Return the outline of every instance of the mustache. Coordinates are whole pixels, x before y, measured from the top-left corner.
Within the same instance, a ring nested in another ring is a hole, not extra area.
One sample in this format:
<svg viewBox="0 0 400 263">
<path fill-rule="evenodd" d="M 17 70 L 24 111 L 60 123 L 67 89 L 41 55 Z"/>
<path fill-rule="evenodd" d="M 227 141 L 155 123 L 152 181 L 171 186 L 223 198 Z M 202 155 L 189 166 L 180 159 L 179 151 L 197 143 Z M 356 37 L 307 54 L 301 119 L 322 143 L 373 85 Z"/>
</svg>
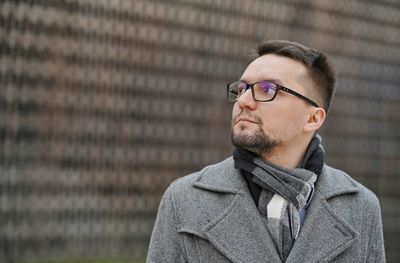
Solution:
<svg viewBox="0 0 400 263">
<path fill-rule="evenodd" d="M 243 118 L 247 118 L 253 120 L 258 123 L 262 124 L 262 120 L 259 116 L 255 115 L 248 111 L 242 110 L 242 111 L 235 115 L 232 119 L 232 124 L 233 124 L 237 123 L 238 119 Z"/>
</svg>

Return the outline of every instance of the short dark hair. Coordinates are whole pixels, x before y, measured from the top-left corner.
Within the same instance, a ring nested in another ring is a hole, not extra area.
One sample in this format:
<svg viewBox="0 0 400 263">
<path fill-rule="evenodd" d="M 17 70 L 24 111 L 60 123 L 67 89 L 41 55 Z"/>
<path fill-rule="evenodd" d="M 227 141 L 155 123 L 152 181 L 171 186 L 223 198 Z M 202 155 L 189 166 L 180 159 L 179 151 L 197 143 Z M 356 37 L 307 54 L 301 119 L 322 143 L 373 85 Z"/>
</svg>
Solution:
<svg viewBox="0 0 400 263">
<path fill-rule="evenodd" d="M 328 113 L 335 90 L 335 73 L 332 66 L 328 61 L 327 56 L 317 49 L 310 48 L 296 42 L 292 42 L 284 40 L 273 40 L 271 41 L 265 41 L 260 44 L 257 49 L 258 56 L 262 56 L 268 54 L 273 54 L 290 58 L 302 63 L 308 68 L 309 76 L 315 85 L 314 90 L 319 97 L 318 100 L 322 99 L 323 107 Z"/>
</svg>

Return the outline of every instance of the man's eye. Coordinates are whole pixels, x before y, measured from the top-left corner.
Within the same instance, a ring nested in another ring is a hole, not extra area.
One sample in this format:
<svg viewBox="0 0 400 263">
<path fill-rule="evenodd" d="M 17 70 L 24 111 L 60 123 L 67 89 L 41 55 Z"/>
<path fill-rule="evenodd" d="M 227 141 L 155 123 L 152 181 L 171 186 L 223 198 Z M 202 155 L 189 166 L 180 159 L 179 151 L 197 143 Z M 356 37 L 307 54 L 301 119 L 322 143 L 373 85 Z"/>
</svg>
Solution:
<svg viewBox="0 0 400 263">
<path fill-rule="evenodd" d="M 242 93 L 246 92 L 246 86 L 242 86 L 238 88 L 238 93 L 240 94 L 244 94 Z"/>
<path fill-rule="evenodd" d="M 274 85 L 272 83 L 264 82 L 266 83 L 261 83 L 261 90 L 265 93 L 274 93 L 276 89 Z"/>
</svg>

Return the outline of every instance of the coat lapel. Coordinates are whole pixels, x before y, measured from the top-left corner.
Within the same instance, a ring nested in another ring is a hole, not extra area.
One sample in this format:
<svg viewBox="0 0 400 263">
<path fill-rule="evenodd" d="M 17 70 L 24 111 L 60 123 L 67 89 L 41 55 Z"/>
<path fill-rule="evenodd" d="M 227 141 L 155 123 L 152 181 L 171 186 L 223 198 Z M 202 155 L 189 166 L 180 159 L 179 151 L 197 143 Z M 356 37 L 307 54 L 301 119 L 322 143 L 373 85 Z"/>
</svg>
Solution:
<svg viewBox="0 0 400 263">
<path fill-rule="evenodd" d="M 309 262 L 329 262 L 349 248 L 357 238 L 359 234 L 335 212 L 329 204 L 330 199 L 345 194 L 349 194 L 357 192 L 358 188 L 349 181 L 347 183 L 329 182 L 332 178 L 328 175 L 325 167 L 323 172 L 317 182 L 316 191 L 312 201 L 307 211 L 307 215 L 299 236 L 294 244 L 292 249 L 286 262 L 294 263 L 295 262 L 304 262 L 304 258 Z"/>
<path fill-rule="evenodd" d="M 261 218 L 249 191 L 245 180 L 242 176 L 239 171 L 233 168 L 233 160 L 231 166 L 232 168 L 224 170 L 224 174 L 214 173 L 208 173 L 197 181 L 193 186 L 209 191 L 219 192 L 217 194 L 234 194 L 232 201 L 227 207 L 221 209 L 221 213 L 209 221 L 202 229 L 202 235 L 206 237 L 212 245 L 231 261 L 235 263 L 252 262 L 265 262 L 267 258 L 269 262 L 280 262 L 280 259 L 272 240 L 267 230 L 262 223 Z"/>
<path fill-rule="evenodd" d="M 203 228 L 203 232 L 211 243 L 223 254 L 233 262 L 263 262 L 267 259 L 271 262 L 280 262 L 280 259 L 268 232 L 262 223 L 258 211 L 255 206 L 254 202 L 249 194 L 244 191 L 236 194 L 235 198 L 229 207 L 209 224 Z"/>
</svg>

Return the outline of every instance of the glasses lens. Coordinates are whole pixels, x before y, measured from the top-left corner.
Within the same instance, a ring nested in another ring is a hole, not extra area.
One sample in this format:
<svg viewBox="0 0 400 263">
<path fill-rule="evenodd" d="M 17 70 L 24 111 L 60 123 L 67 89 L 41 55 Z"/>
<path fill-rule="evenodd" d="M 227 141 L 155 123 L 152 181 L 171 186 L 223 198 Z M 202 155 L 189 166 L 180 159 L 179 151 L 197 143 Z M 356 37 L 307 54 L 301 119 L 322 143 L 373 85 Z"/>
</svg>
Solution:
<svg viewBox="0 0 400 263">
<path fill-rule="evenodd" d="M 264 81 L 262 82 L 256 83 L 254 86 L 254 95 L 256 100 L 265 101 L 272 100 L 274 97 L 277 90 L 277 88 L 276 84 L 270 82 Z"/>
<path fill-rule="evenodd" d="M 228 100 L 232 101 L 236 101 L 246 90 L 246 83 L 238 81 L 231 83 L 228 86 Z"/>
</svg>

